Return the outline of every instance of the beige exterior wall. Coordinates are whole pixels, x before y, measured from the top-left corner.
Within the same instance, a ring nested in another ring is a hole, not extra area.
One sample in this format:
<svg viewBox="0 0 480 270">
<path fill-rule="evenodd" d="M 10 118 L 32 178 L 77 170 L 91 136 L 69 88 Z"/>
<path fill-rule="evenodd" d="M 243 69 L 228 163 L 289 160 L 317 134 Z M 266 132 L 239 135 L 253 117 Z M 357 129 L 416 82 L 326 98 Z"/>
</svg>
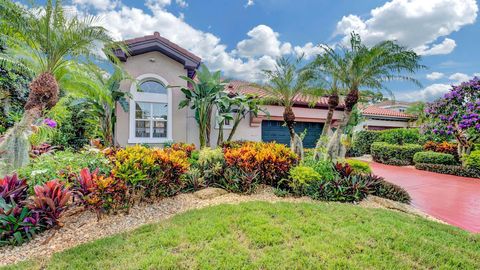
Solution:
<svg viewBox="0 0 480 270">
<path fill-rule="evenodd" d="M 409 122 L 401 121 L 390 121 L 382 120 L 366 119 L 366 120 L 357 125 L 354 129 L 354 131 L 360 131 L 365 129 L 369 126 L 387 127 L 390 128 L 404 128 L 411 127 L 410 123 Z"/>
<path fill-rule="evenodd" d="M 151 52 L 130 57 L 123 63 L 125 70 L 129 73 L 131 77 L 136 78 L 145 74 L 155 74 L 165 79 L 169 85 L 184 86 L 188 84 L 182 79 L 178 77 L 182 75 L 186 77 L 187 73 L 182 64 L 158 52 Z M 183 93 L 177 88 L 172 88 L 172 105 L 173 114 L 172 125 L 173 141 L 187 141 L 191 137 L 189 133 L 195 127 L 187 124 L 189 117 L 188 109 L 178 109 L 178 104 L 184 97 Z M 128 144 L 130 124 L 129 112 L 124 112 L 119 104 L 116 109 L 117 118 L 117 122 L 115 131 L 116 135 L 116 141 L 119 145 L 124 146 Z M 133 82 L 122 82 L 121 89 L 126 92 L 130 91 Z"/>
</svg>

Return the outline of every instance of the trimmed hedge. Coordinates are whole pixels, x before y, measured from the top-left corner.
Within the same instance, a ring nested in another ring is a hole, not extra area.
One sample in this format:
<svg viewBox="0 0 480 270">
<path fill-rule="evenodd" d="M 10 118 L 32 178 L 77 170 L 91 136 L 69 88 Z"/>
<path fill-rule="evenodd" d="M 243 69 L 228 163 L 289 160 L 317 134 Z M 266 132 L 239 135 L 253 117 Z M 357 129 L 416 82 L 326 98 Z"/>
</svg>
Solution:
<svg viewBox="0 0 480 270">
<path fill-rule="evenodd" d="M 382 179 L 379 182 L 375 187 L 374 190 L 373 195 L 385 198 L 390 200 L 397 201 L 404 203 L 410 203 L 411 199 L 411 198 L 407 191 L 401 187 L 392 183 L 386 181 Z"/>
<path fill-rule="evenodd" d="M 414 163 L 420 163 L 437 164 L 450 165 L 454 165 L 456 164 L 456 160 L 454 156 L 450 154 L 434 152 L 432 151 L 425 151 L 423 152 L 419 152 L 414 155 L 413 159 Z"/>
<path fill-rule="evenodd" d="M 399 128 L 395 129 L 390 129 L 381 131 L 377 141 L 384 142 L 391 144 L 396 144 L 400 145 L 409 144 L 416 144 L 420 143 L 423 139 L 421 133 L 420 135 L 419 129 L 409 128 Z"/>
<path fill-rule="evenodd" d="M 374 142 L 371 147 L 371 153 L 374 161 L 387 164 L 394 165 L 409 165 L 413 164 L 413 157 L 417 152 L 421 152 L 423 149 L 423 145 L 412 144 L 398 145 L 390 144 L 383 142 Z"/>
<path fill-rule="evenodd" d="M 464 159 L 465 165 L 467 168 L 476 169 L 480 170 L 480 150 L 474 150 L 476 151 L 472 151 L 469 155 L 464 156 Z"/>
<path fill-rule="evenodd" d="M 445 174 L 460 176 L 465 177 L 480 178 L 480 170 L 478 169 L 467 168 L 457 165 L 450 165 L 434 164 L 418 163 L 414 165 L 416 169 Z"/>
<path fill-rule="evenodd" d="M 371 144 L 378 140 L 380 133 L 379 131 L 375 131 L 363 130 L 356 133 L 355 133 L 352 145 L 352 147 L 357 154 L 361 155 L 370 154 L 370 152 Z"/>
</svg>

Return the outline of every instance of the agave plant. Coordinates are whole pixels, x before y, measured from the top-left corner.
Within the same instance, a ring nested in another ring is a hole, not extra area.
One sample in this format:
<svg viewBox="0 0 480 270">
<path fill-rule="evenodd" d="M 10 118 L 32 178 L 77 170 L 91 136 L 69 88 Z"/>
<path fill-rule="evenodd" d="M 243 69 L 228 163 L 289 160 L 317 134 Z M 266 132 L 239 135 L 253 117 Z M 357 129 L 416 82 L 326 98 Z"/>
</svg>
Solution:
<svg viewBox="0 0 480 270">
<path fill-rule="evenodd" d="M 69 201 L 71 197 L 71 193 L 62 183 L 57 180 L 53 180 L 46 183 L 42 186 L 36 186 L 34 189 L 35 194 L 31 208 L 33 213 L 38 214 L 39 218 L 39 223 L 47 228 L 51 228 L 59 225 L 58 221 L 61 215 L 66 209 Z"/>
<path fill-rule="evenodd" d="M 9 244 L 10 245 L 19 245 L 31 239 L 39 229 L 38 226 L 38 215 L 32 213 L 27 207 L 18 205 L 14 202 L 10 204 L 0 197 L 0 246 Z"/>
<path fill-rule="evenodd" d="M 0 197 L 7 203 L 12 203 L 19 204 L 25 200 L 27 196 L 27 191 L 28 187 L 25 179 L 19 179 L 16 173 L 11 176 L 6 176 L 2 179 L 0 179 Z"/>
</svg>

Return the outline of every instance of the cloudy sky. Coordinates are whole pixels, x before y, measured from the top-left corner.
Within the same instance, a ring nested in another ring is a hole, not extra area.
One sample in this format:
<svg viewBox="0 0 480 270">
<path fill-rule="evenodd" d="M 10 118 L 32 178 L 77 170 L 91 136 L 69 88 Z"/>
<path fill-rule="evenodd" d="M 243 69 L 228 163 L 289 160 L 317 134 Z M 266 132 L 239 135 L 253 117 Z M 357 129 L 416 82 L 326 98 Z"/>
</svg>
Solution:
<svg viewBox="0 0 480 270">
<path fill-rule="evenodd" d="M 117 0 L 72 0 L 63 2 L 72 6 L 72 10 L 99 16 L 102 25 L 108 29 L 116 39 L 124 39 L 146 35 L 158 31 L 161 35 L 199 55 L 210 68 L 223 70 L 225 76 L 238 79 L 257 81 L 262 79 L 261 70 L 271 68 L 279 56 L 293 56 L 304 53 L 308 60 L 319 52 L 317 45 L 323 43 L 331 45 L 340 44 L 346 40 L 351 31 L 357 31 L 368 45 L 387 39 L 396 40 L 423 55 L 423 63 L 429 68 L 415 75 L 423 84 L 423 89 L 407 83 L 392 83 L 388 85 L 398 100 L 431 100 L 448 90 L 450 84 L 454 84 L 480 74 L 480 54 L 478 48 L 480 41 L 480 24 L 477 19 L 478 9 L 477 0 L 308 0 Z"/>
</svg>

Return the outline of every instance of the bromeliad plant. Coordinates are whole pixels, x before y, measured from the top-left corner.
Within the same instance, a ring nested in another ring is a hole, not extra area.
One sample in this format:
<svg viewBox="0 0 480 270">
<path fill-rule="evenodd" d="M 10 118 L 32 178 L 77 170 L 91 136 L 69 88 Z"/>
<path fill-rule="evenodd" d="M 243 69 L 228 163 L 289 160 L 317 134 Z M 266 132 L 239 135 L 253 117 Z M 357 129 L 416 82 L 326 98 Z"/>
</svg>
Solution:
<svg viewBox="0 0 480 270">
<path fill-rule="evenodd" d="M 34 189 L 35 195 L 33 199 L 32 205 L 30 207 L 34 215 L 38 215 L 39 220 L 39 224 L 47 229 L 55 227 L 59 225 L 59 219 L 62 214 L 67 208 L 67 204 L 71 197 L 71 193 L 62 183 L 57 180 L 53 180 L 46 183 L 42 186 L 36 186 Z"/>
<path fill-rule="evenodd" d="M 19 179 L 16 173 L 11 176 L 6 176 L 2 179 L 0 179 L 0 196 L 6 203 L 10 203 L 19 204 L 24 201 L 27 197 L 27 191 L 28 187 L 27 183 L 25 179 Z"/>
</svg>

